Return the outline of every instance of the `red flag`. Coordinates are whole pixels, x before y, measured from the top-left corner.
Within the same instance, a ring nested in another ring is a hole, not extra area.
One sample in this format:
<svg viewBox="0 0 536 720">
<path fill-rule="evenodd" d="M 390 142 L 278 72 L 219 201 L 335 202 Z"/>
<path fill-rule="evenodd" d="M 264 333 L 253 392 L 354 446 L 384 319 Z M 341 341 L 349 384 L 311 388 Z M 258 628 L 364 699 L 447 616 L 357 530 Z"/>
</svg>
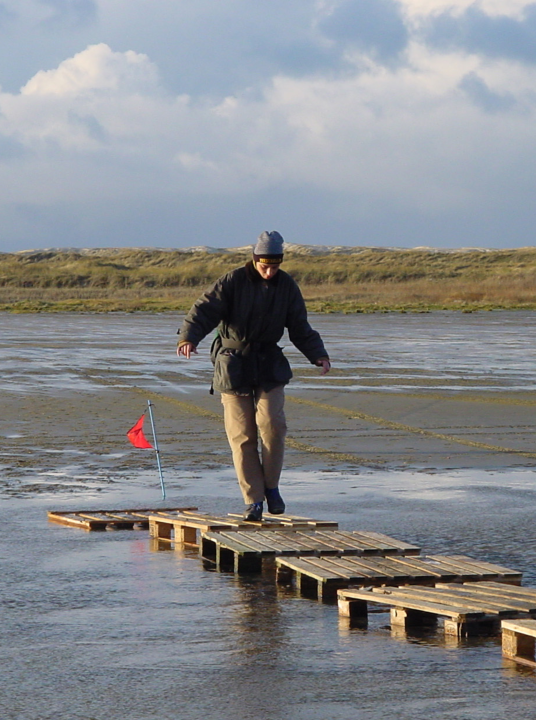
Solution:
<svg viewBox="0 0 536 720">
<path fill-rule="evenodd" d="M 132 428 L 127 432 L 127 436 L 130 441 L 135 447 L 140 448 L 154 448 L 147 440 L 143 432 L 143 425 L 145 417 L 144 413 Z"/>
</svg>

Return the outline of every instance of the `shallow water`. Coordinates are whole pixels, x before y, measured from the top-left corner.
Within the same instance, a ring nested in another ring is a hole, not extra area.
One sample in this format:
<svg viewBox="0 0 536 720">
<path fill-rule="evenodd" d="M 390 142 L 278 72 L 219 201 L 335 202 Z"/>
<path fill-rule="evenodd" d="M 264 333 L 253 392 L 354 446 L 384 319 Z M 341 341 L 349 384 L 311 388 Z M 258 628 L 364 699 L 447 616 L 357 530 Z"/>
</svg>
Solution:
<svg viewBox="0 0 536 720">
<path fill-rule="evenodd" d="M 31 464 L 24 471 L 36 488 L 20 497 L 3 496 L 0 507 L 2 578 L 0 590 L 3 669 L 0 679 L 0 716 L 9 720 L 200 720 L 327 720 L 430 720 L 498 720 L 509 716 L 535 718 L 536 673 L 502 660 L 498 638 L 488 637 L 454 643 L 439 633 L 392 636 L 386 613 L 372 615 L 368 631 L 358 630 L 339 618 L 335 606 L 297 597 L 291 589 L 277 588 L 272 574 L 244 577 L 207 570 L 193 550 L 158 550 L 143 531 L 90 533 L 47 523 L 46 510 L 194 504 L 207 511 L 236 511 L 237 492 L 231 469 L 183 467 L 169 478 L 167 503 L 163 503 L 144 470 L 117 478 L 114 468 L 122 451 L 103 453 L 97 473 L 87 448 L 72 435 L 67 445 L 38 450 L 46 462 L 37 475 Z M 398 471 L 339 467 L 291 467 L 285 473 L 285 499 L 298 514 L 337 520 L 343 528 L 376 530 L 421 546 L 425 552 L 464 553 L 524 571 L 526 585 L 536 585 L 534 510 L 536 503 L 535 472 L 530 468 L 495 471 L 476 467 L 462 471 Z M 194 363 L 179 365 L 174 356 L 176 318 L 169 315 L 0 316 L 0 399 L 4 426 L 0 473 L 11 464 L 15 441 L 31 429 L 5 417 L 8 393 L 24 402 L 34 393 L 51 399 L 76 393 L 81 399 L 125 383 L 192 396 L 209 378 L 208 349 Z M 334 387 L 346 377 L 346 389 L 426 390 L 463 385 L 477 391 L 536 389 L 534 316 L 527 313 L 493 313 L 466 315 L 442 314 L 314 317 L 314 324 L 324 336 L 341 374 L 329 381 Z M 319 384 L 296 354 L 292 359 L 300 392 Z"/>
<path fill-rule="evenodd" d="M 440 389 L 536 390 L 536 325 L 533 312 L 454 313 L 347 315 L 315 315 L 311 322 L 322 335 L 337 372 L 320 385 L 316 376 L 308 377 L 309 364 L 287 340 L 282 342 L 296 372 L 293 387 L 338 387 L 343 380 L 346 391 L 433 388 Z M 194 363 L 175 358 L 176 332 L 182 318 L 171 314 L 51 315 L 15 315 L 0 312 L 0 389 L 26 393 L 37 387 L 43 392 L 43 375 L 49 392 L 73 389 L 82 392 L 96 389 L 91 375 L 102 376 L 112 371 L 116 383 L 134 378 L 144 382 L 146 387 L 163 388 L 171 385 L 176 392 L 187 393 L 210 383 L 209 339 L 204 341 Z"/>
</svg>

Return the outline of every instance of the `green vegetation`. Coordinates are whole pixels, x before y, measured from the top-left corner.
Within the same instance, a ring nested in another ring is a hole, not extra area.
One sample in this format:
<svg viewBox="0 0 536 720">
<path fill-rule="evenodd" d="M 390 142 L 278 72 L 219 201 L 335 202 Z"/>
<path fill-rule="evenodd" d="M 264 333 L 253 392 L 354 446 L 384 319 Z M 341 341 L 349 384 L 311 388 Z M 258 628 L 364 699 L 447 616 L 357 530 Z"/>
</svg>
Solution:
<svg viewBox="0 0 536 720">
<path fill-rule="evenodd" d="M 310 310 L 322 312 L 424 312 L 436 309 L 458 309 L 466 312 L 481 309 L 536 309 L 536 248 L 491 251 L 471 250 L 466 251 L 400 250 L 353 248 L 317 255 L 309 248 L 298 246 L 286 252 L 284 267 L 300 284 Z M 225 272 L 244 263 L 250 252 L 220 252 L 124 249 L 104 249 L 80 251 L 36 251 L 12 254 L 0 254 L 0 310 L 16 312 L 66 311 L 111 312 L 187 310 L 203 289 Z"/>
</svg>

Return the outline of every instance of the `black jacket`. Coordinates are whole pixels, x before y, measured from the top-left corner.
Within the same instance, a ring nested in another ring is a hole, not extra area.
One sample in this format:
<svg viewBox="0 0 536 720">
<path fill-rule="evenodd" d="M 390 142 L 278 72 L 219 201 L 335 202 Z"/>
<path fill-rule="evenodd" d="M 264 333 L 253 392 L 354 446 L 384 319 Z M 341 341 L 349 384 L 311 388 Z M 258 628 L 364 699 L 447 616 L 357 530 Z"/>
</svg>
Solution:
<svg viewBox="0 0 536 720">
<path fill-rule="evenodd" d="M 321 358 L 328 356 L 320 336 L 308 323 L 306 307 L 297 284 L 288 274 L 281 270 L 270 280 L 264 280 L 250 261 L 243 267 L 234 270 L 221 277 L 194 305 L 186 317 L 179 332 L 179 343 L 190 342 L 196 347 L 202 339 L 217 327 L 218 331 L 211 353 L 215 368 L 213 387 L 220 392 L 250 392 L 252 387 L 258 386 L 266 390 L 279 385 L 288 383 L 292 376 L 289 364 L 282 351 L 277 345 L 287 327 L 290 340 L 307 358 L 313 365 Z"/>
</svg>

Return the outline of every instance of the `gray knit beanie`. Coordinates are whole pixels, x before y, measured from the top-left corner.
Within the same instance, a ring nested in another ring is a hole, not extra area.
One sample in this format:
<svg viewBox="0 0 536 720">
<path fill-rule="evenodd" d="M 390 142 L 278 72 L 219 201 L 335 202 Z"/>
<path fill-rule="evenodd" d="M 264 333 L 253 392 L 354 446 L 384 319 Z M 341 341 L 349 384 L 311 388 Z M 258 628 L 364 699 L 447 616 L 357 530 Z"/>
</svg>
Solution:
<svg viewBox="0 0 536 720">
<path fill-rule="evenodd" d="M 282 261 L 283 257 L 283 246 L 284 240 L 278 231 L 264 231 L 259 236 L 253 251 L 254 260 L 257 262 L 261 260 L 273 263 L 278 263 Z"/>
</svg>

